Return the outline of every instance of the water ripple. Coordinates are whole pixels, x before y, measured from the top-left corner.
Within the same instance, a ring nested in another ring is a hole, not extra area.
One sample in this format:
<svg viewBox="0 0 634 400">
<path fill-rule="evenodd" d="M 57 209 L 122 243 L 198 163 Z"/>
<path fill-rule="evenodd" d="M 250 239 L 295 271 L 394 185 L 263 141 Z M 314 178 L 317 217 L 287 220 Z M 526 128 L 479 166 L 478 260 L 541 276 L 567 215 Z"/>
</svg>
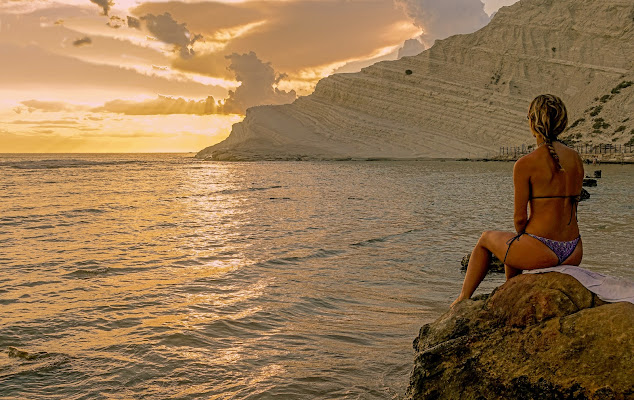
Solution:
<svg viewBox="0 0 634 400">
<path fill-rule="evenodd" d="M 459 264 L 484 229 L 512 229 L 512 163 L 405 162 L 346 163 L 203 163 L 181 155 L 73 155 L 1 155 L 0 238 L 3 273 L 0 279 L 0 397 L 38 399 L 149 398 L 216 399 L 339 398 L 394 399 L 403 397 L 412 360 L 411 341 L 422 325 L 441 315 L 459 290 L 463 276 Z M 604 178 L 578 210 L 584 243 L 584 265 L 601 272 L 634 278 L 630 240 L 634 235 L 631 210 L 634 199 L 632 166 L 602 166 Z M 483 282 L 482 292 L 490 291 L 504 280 L 494 275 Z"/>
</svg>

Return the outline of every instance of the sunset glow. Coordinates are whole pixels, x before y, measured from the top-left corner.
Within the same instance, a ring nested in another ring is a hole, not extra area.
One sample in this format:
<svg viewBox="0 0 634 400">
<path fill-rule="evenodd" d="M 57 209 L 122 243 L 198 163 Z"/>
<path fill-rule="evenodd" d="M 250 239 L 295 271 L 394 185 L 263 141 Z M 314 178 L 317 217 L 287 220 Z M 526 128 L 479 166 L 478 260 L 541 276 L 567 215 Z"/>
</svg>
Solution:
<svg viewBox="0 0 634 400">
<path fill-rule="evenodd" d="M 328 1 L 231 1 L 201 2 L 118 0 L 111 4 L 78 0 L 66 0 L 58 2 L 40 1 L 0 3 L 0 50 L 4 56 L 0 68 L 0 152 L 84 152 L 195 151 L 223 140 L 231 132 L 231 125 L 243 119 L 245 108 L 253 105 L 287 103 L 295 96 L 310 95 L 318 80 L 338 71 L 353 72 L 382 59 L 393 59 L 405 40 L 419 37 L 423 31 L 399 5 L 391 1 L 332 2 Z M 134 115 L 119 107 L 115 113 L 107 111 L 106 104 L 123 104 L 127 101 L 149 101 L 156 115 Z M 167 103 L 208 104 L 204 111 L 175 111 L 170 104 L 161 109 L 157 102 L 161 98 L 173 99 Z M 270 87 L 242 87 L 246 82 L 255 82 L 270 67 Z M 232 55 L 245 55 L 254 52 L 253 60 L 228 58 Z M 229 101 L 231 90 L 236 98 Z"/>
</svg>

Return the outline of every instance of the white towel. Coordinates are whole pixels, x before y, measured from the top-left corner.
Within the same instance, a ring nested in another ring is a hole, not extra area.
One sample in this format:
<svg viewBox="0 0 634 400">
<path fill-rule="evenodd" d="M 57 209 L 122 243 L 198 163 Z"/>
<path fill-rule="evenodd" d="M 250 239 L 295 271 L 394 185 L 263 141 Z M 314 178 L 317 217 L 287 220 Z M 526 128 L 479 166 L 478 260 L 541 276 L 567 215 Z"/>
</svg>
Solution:
<svg viewBox="0 0 634 400">
<path fill-rule="evenodd" d="M 558 272 L 570 275 L 576 279 L 589 290 L 594 293 L 602 300 L 608 302 L 615 302 L 626 301 L 634 304 L 634 282 L 622 278 L 618 278 L 590 271 L 577 266 L 565 265 L 560 265 L 555 267 L 522 271 L 525 273 L 535 273 Z"/>
</svg>

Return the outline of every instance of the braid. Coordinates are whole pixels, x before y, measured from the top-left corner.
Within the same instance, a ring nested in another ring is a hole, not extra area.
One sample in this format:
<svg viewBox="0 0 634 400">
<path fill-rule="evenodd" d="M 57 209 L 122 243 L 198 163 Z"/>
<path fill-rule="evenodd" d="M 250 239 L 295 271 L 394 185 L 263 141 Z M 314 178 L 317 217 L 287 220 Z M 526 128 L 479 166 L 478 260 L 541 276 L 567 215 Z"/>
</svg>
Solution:
<svg viewBox="0 0 634 400">
<path fill-rule="evenodd" d="M 549 94 L 537 96 L 532 102 L 529 109 L 529 117 L 532 129 L 541 136 L 545 143 L 553 160 L 557 170 L 563 170 L 558 156 L 552 143 L 557 140 L 558 135 L 564 131 L 568 122 L 567 111 L 563 102 L 559 97 Z"/>
<path fill-rule="evenodd" d="M 557 167 L 558 170 L 563 170 L 563 169 L 560 163 L 559 157 L 555 150 L 554 145 L 553 147 L 552 141 L 545 141 L 546 145 L 554 162 Z"/>
</svg>

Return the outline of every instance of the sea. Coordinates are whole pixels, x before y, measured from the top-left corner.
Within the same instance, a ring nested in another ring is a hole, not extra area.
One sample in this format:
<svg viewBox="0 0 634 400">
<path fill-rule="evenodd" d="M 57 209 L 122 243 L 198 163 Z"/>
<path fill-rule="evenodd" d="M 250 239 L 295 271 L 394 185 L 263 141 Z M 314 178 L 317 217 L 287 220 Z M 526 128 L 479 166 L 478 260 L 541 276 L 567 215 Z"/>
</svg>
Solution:
<svg viewBox="0 0 634 400">
<path fill-rule="evenodd" d="M 298 162 L 218 162 L 197 160 L 189 154 L 0 154 L 0 399 L 403 399 L 415 358 L 411 343 L 421 327 L 444 314 L 459 292 L 464 275 L 459 262 L 471 250 L 483 230 L 512 230 L 513 194 L 512 163 L 452 161 Z M 634 165 L 586 166 L 586 173 L 603 170 L 597 186 L 587 188 L 592 197 L 580 203 L 578 215 L 585 252 L 582 267 L 634 281 Z M 503 274 L 490 274 L 476 293 L 487 293 L 504 282 Z"/>
</svg>

